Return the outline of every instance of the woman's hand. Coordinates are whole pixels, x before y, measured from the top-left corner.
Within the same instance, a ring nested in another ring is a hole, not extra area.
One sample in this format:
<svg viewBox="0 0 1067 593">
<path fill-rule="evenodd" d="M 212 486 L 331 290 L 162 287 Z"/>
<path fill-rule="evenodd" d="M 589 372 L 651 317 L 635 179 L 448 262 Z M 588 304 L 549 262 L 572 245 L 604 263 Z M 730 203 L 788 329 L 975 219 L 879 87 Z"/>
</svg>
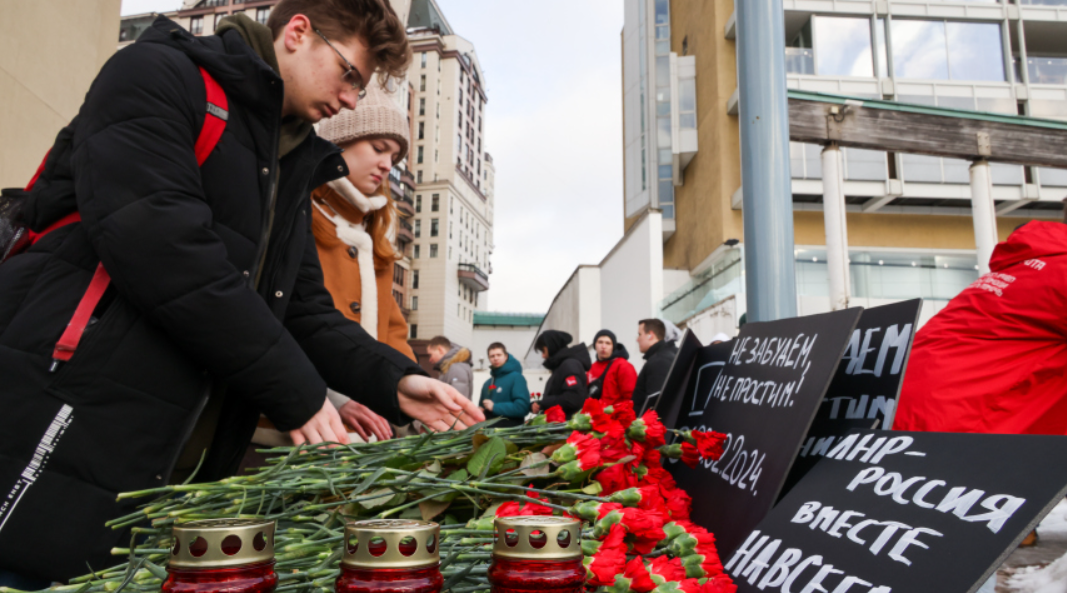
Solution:
<svg viewBox="0 0 1067 593">
<path fill-rule="evenodd" d="M 304 444 L 315 444 L 325 442 L 334 442 L 344 444 L 349 444 L 348 435 L 340 416 L 329 399 L 325 399 L 323 406 L 308 422 L 300 428 L 288 432 L 294 444 L 298 446 Z"/>
<path fill-rule="evenodd" d="M 338 411 L 341 419 L 366 441 L 370 443 L 370 435 L 374 435 L 378 441 L 390 440 L 393 436 L 393 430 L 388 421 L 365 406 L 354 401 L 346 402 Z"/>
<path fill-rule="evenodd" d="M 486 399 L 488 400 L 484 400 L 481 404 L 487 411 L 491 411 L 493 410 L 494 402 L 490 399 Z"/>
<path fill-rule="evenodd" d="M 540 406 L 538 402 L 535 402 L 531 404 L 531 412 L 534 414 L 538 414 L 540 411 Z"/>
<path fill-rule="evenodd" d="M 454 388 L 440 381 L 421 375 L 408 375 L 401 379 L 398 386 L 398 397 L 401 411 L 434 431 L 446 431 L 453 428 L 464 429 L 478 422 L 484 421 L 485 417 L 481 410 Z"/>
</svg>

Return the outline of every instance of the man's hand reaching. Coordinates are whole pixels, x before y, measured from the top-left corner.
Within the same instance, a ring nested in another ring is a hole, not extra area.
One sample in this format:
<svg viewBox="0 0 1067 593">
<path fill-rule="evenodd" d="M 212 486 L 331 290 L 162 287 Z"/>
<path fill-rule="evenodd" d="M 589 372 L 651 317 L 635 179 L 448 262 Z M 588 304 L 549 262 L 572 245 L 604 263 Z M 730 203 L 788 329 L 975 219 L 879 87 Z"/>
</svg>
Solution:
<svg viewBox="0 0 1067 593">
<path fill-rule="evenodd" d="M 453 387 L 437 380 L 421 375 L 409 375 L 402 378 L 398 386 L 398 396 L 401 410 L 410 417 L 421 422 L 429 429 L 436 431 L 446 431 L 453 428 L 460 430 L 485 420 L 483 412 L 468 399 L 463 396 Z"/>
</svg>

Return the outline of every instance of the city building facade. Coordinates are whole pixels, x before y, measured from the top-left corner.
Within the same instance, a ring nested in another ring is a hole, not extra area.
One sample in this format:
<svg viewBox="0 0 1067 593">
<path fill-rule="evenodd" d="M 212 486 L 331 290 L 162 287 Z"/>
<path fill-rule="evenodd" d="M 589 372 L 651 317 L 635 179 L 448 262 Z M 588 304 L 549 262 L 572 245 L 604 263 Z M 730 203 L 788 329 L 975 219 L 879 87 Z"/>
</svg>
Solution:
<svg viewBox="0 0 1067 593">
<path fill-rule="evenodd" d="M 409 164 L 415 178 L 413 230 L 410 333 L 417 352 L 422 342 L 440 334 L 467 347 L 472 344 L 475 311 L 487 307 L 483 293 L 489 288 L 490 260 L 493 247 L 493 164 L 484 144 L 486 92 L 484 76 L 473 44 L 454 33 L 435 0 L 413 0 L 407 28 L 415 56 L 407 76 L 413 87 L 414 117 L 415 125 Z"/>
<path fill-rule="evenodd" d="M 678 324 L 715 311 L 715 330 L 735 326 L 744 309 L 744 250 L 736 72 L 736 19 L 733 3 L 692 0 L 627 0 L 623 50 L 626 195 L 627 224 L 645 209 L 660 209 L 664 218 L 663 266 L 670 278 L 686 271 L 690 278 L 672 290 L 668 281 L 657 311 Z M 1067 0 L 873 0 L 785 0 L 786 71 L 790 90 L 1002 114 L 1067 119 Z M 884 151 L 841 148 L 851 304 L 869 306 L 915 297 L 924 297 L 924 320 L 977 277 L 984 263 L 977 258 L 969 161 Z M 830 309 L 824 221 L 823 145 L 793 143 L 790 147 L 798 302 L 801 315 Z M 990 165 L 998 239 L 1029 219 L 1062 218 L 1062 200 L 1067 194 L 1067 170 L 994 163 Z M 631 186 L 645 178 L 662 183 L 671 172 L 672 197 L 634 201 Z M 659 150 L 668 139 L 673 152 L 653 154 L 651 141 L 640 146 L 646 156 L 639 160 L 629 141 L 655 128 Z M 644 106 L 628 96 L 656 88 Z M 655 114 L 657 126 L 641 126 Z M 674 218 L 674 232 L 668 232 L 667 217 Z"/>
</svg>

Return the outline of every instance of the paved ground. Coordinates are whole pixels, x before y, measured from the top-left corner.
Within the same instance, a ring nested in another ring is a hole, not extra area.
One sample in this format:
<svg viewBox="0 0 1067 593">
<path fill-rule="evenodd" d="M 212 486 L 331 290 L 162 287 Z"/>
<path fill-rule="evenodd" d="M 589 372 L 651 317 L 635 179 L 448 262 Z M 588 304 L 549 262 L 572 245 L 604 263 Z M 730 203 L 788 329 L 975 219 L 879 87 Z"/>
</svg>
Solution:
<svg viewBox="0 0 1067 593">
<path fill-rule="evenodd" d="M 1010 586 L 1009 581 L 1019 568 L 1037 566 L 1044 567 L 1067 554 L 1067 502 L 1061 502 L 1045 519 L 1038 528 L 1039 540 L 1037 546 L 1016 549 L 998 572 L 998 580 L 997 593 L 1019 593 L 1027 590 Z M 1067 581 L 1062 591 L 1067 592 Z"/>
</svg>

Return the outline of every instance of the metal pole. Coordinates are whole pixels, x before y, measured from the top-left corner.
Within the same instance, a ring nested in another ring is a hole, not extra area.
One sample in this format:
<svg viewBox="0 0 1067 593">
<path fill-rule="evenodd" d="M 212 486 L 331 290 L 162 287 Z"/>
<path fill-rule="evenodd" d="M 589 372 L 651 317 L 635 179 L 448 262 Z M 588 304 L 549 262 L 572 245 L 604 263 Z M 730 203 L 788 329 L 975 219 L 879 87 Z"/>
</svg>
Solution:
<svg viewBox="0 0 1067 593">
<path fill-rule="evenodd" d="M 998 241 L 998 235 L 994 202 L 992 198 L 992 188 L 990 166 L 987 161 L 975 161 L 970 168 L 970 177 L 972 201 L 972 214 L 977 252 L 977 260 L 980 274 L 984 275 L 990 272 L 989 263 L 994 248 Z"/>
<path fill-rule="evenodd" d="M 740 138 L 743 193 L 745 261 L 748 321 L 768 321 L 797 316 L 789 147 L 789 129 L 786 88 L 784 33 L 784 12 L 782 0 L 736 0 Z"/>
<path fill-rule="evenodd" d="M 850 296 L 849 291 L 850 287 L 846 211 L 843 190 L 843 174 L 841 166 L 841 150 L 835 145 L 827 145 L 822 152 L 823 199 L 825 240 L 827 255 L 830 307 L 834 311 L 848 308 Z"/>
</svg>

